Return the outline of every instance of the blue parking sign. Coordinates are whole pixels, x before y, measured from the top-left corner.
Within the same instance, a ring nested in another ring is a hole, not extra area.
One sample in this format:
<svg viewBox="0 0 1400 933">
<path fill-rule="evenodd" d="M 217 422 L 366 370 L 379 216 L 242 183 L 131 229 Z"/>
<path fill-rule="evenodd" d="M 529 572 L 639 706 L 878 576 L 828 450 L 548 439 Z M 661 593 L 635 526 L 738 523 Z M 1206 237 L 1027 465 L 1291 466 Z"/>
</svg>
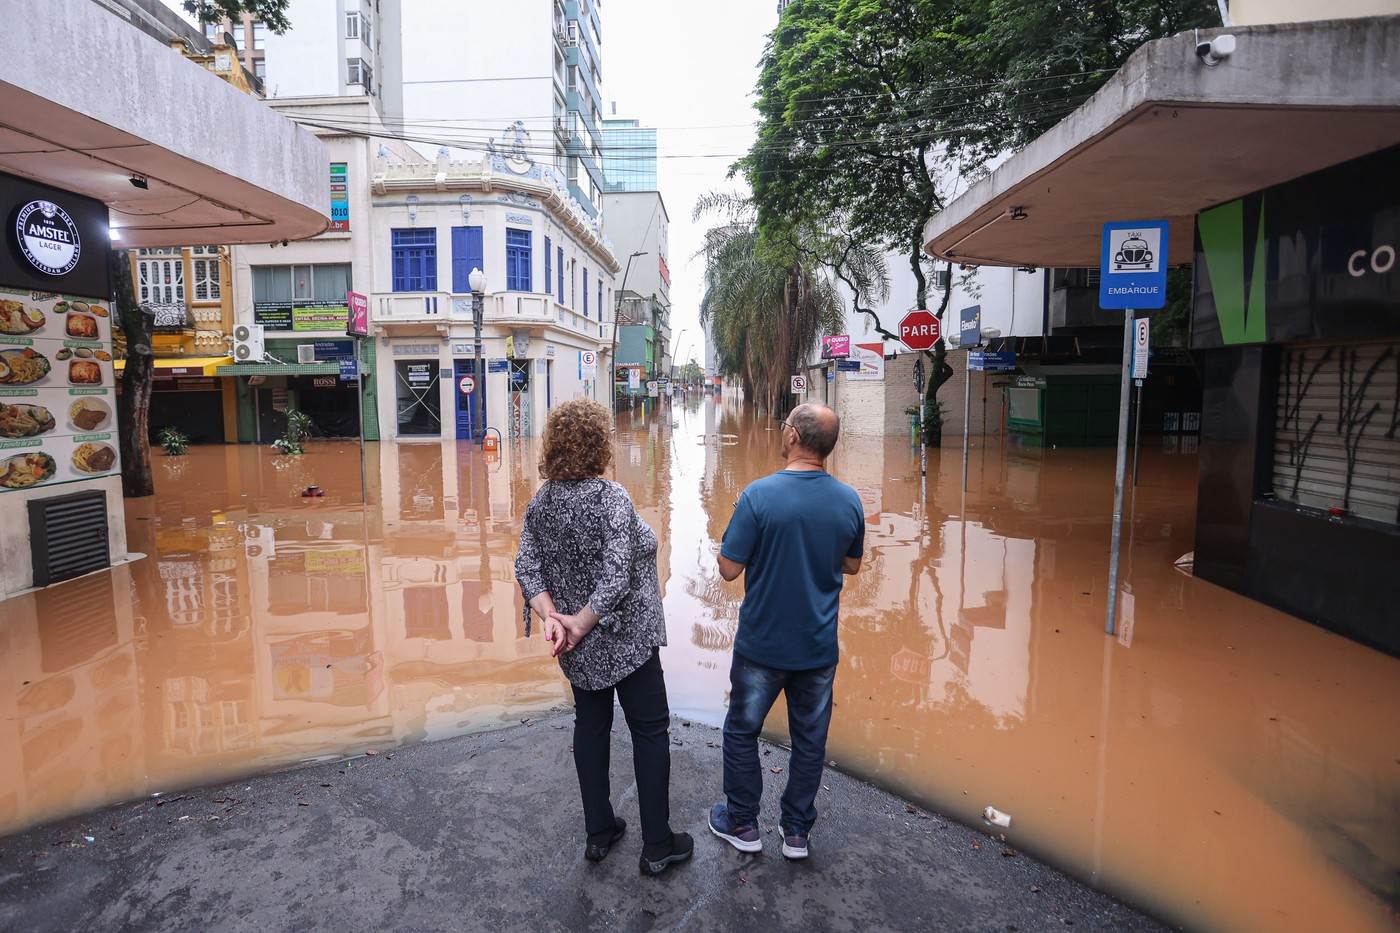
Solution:
<svg viewBox="0 0 1400 933">
<path fill-rule="evenodd" d="M 1106 223 L 1103 227 L 1099 305 L 1104 309 L 1158 309 L 1165 306 L 1169 226 L 1166 221 L 1124 221 Z"/>
</svg>

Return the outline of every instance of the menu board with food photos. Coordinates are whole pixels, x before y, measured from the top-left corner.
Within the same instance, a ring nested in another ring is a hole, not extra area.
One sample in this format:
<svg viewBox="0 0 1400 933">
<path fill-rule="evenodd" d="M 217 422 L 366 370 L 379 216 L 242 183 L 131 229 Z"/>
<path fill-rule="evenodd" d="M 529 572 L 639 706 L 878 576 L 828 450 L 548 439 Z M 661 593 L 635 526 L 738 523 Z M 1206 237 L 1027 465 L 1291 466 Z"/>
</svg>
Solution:
<svg viewBox="0 0 1400 933">
<path fill-rule="evenodd" d="M 115 382 L 111 348 L 111 308 L 107 302 L 65 294 L 0 288 L 0 491 L 84 480 L 111 474 L 119 471 Z"/>
</svg>

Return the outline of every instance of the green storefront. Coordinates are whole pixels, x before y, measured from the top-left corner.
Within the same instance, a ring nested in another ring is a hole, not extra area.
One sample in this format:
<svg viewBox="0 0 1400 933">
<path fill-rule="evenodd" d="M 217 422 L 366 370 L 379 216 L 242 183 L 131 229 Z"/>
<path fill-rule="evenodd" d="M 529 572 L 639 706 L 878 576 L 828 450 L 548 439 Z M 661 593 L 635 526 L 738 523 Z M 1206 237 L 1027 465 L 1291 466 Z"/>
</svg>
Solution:
<svg viewBox="0 0 1400 933">
<path fill-rule="evenodd" d="M 287 410 L 295 409 L 306 413 L 313 422 L 312 437 L 358 437 L 362 417 L 366 440 L 379 440 L 375 378 L 376 347 L 373 340 L 362 340 L 361 367 L 364 380 L 362 404 L 357 405 L 358 387 L 353 379 L 342 378 L 343 360 L 354 360 L 353 342 L 348 339 L 313 341 L 286 339 L 268 339 L 268 354 L 279 359 L 298 359 L 298 348 L 310 344 L 316 348 L 316 362 L 294 363 L 244 363 L 220 367 L 218 375 L 237 377 L 236 388 L 239 442 L 268 444 L 285 433 Z"/>
</svg>

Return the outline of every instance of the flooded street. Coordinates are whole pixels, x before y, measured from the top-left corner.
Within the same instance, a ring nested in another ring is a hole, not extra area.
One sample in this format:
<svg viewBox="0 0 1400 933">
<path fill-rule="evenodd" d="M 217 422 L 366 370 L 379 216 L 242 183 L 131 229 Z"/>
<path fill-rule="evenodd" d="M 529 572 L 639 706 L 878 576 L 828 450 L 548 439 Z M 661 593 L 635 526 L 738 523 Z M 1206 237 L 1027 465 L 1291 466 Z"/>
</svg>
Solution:
<svg viewBox="0 0 1400 933">
<path fill-rule="evenodd" d="M 1194 542 L 1196 462 L 1190 451 L 1148 448 L 1125 532 L 1123 633 L 1115 640 L 1102 635 L 1112 486 L 1112 450 L 974 449 L 967 494 L 961 492 L 961 450 L 930 451 L 926 501 L 907 440 L 848 438 L 829 467 L 861 492 L 867 519 L 867 561 L 842 598 L 841 663 L 829 755 L 840 767 L 970 823 L 990 804 L 1013 815 L 1009 842 L 1179 924 L 1227 930 L 1389 930 L 1400 889 L 1400 662 L 1195 578 L 1173 566 Z M 360 507 L 358 449 L 353 443 L 320 443 L 299 459 L 251 446 L 197 446 L 186 459 L 155 458 L 158 496 L 127 505 L 132 546 L 147 560 L 0 603 L 0 704 L 4 718 L 0 830 L 7 831 L 110 802 L 306 761 L 429 740 L 517 721 L 569 701 L 565 683 L 537 633 L 526 639 L 512 565 L 519 519 L 538 482 L 533 441 L 488 459 L 467 444 L 370 444 L 370 508 Z M 663 654 L 674 713 L 712 723 L 722 721 L 742 583 L 722 583 L 715 562 L 719 539 L 742 487 L 777 467 L 777 434 L 732 406 L 694 398 L 656 414 L 621 415 L 614 471 L 657 534 L 671 645 Z M 313 482 L 328 490 L 320 500 L 298 494 Z M 781 704 L 768 724 L 778 736 L 785 728 Z"/>
</svg>

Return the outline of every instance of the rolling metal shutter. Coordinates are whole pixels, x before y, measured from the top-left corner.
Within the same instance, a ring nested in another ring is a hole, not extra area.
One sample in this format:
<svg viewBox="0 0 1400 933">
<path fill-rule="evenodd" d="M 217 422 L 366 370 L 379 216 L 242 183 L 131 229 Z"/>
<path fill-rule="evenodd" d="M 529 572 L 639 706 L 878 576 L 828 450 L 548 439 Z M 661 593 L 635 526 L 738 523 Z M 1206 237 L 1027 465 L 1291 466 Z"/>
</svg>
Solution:
<svg viewBox="0 0 1400 933">
<path fill-rule="evenodd" d="M 1339 509 L 1356 516 L 1389 523 L 1400 523 L 1400 343 L 1289 347 L 1283 352 L 1279 374 L 1273 459 L 1273 493 L 1278 499 L 1321 509 Z"/>
<path fill-rule="evenodd" d="M 102 490 L 91 490 L 67 495 L 28 501 L 34 586 L 45 586 L 110 566 L 106 495 Z"/>
</svg>

